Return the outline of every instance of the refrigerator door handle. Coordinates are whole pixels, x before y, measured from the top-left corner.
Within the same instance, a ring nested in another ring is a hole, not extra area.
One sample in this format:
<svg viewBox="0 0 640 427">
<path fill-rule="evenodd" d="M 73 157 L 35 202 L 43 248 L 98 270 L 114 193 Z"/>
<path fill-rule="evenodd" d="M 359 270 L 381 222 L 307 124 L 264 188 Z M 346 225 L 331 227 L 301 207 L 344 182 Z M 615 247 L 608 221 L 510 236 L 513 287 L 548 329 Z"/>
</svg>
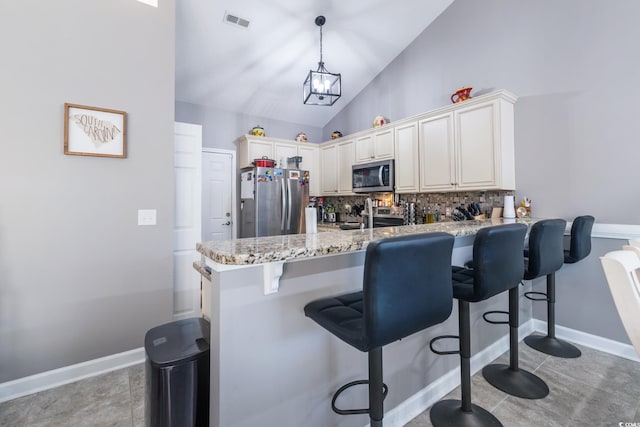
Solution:
<svg viewBox="0 0 640 427">
<path fill-rule="evenodd" d="M 287 183 L 287 197 L 288 201 L 287 212 L 287 233 L 291 233 L 291 224 L 292 210 L 291 179 L 286 179 Z"/>
<path fill-rule="evenodd" d="M 282 209 L 281 214 L 282 219 L 281 222 L 281 233 L 286 233 L 285 225 L 286 219 L 286 209 L 285 190 L 286 192 L 284 179 L 285 178 L 281 179 L 281 187 L 282 191 L 281 198 Z"/>
</svg>

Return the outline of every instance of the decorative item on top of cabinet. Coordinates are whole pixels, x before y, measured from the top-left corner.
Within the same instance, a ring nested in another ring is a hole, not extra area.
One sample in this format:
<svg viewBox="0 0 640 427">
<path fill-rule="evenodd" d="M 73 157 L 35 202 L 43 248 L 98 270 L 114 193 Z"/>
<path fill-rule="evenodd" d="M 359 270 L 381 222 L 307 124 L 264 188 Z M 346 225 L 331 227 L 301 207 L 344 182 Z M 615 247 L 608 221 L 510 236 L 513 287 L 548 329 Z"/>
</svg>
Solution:
<svg viewBox="0 0 640 427">
<path fill-rule="evenodd" d="M 374 128 L 377 127 L 387 124 L 390 122 L 389 119 L 382 115 L 377 115 L 379 116 L 376 116 L 373 122 L 373 126 Z"/>
<path fill-rule="evenodd" d="M 266 134 L 264 130 L 261 126 L 254 126 L 251 131 L 250 134 L 254 136 L 266 137 Z"/>
<path fill-rule="evenodd" d="M 338 131 L 334 131 L 331 135 L 331 139 L 334 140 L 343 136 L 342 132 Z"/>
<path fill-rule="evenodd" d="M 307 136 L 304 132 L 299 132 L 296 136 L 295 140 L 299 142 L 306 142 L 308 141 Z"/>
<path fill-rule="evenodd" d="M 458 89 L 455 93 L 451 95 L 451 99 L 452 103 L 457 103 L 465 101 L 471 98 L 470 91 L 471 93 L 472 87 L 464 87 L 459 89 Z"/>
</svg>

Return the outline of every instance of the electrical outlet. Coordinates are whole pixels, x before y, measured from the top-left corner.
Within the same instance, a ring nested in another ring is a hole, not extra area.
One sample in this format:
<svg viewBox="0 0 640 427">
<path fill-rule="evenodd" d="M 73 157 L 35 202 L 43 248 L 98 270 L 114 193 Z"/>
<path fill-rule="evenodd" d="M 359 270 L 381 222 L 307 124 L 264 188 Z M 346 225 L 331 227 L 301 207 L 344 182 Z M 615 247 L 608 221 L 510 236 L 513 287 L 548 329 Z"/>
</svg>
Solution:
<svg viewBox="0 0 640 427">
<path fill-rule="evenodd" d="M 156 210 L 154 209 L 142 209 L 138 210 L 138 225 L 156 225 Z"/>
</svg>

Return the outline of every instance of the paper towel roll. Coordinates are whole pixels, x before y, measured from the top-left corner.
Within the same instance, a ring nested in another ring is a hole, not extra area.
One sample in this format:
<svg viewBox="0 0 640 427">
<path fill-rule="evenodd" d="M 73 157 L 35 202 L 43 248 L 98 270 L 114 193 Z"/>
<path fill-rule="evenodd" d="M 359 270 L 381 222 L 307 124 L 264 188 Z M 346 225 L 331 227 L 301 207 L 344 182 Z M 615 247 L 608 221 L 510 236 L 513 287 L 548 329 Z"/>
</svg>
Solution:
<svg viewBox="0 0 640 427">
<path fill-rule="evenodd" d="M 514 196 L 504 196 L 504 203 L 503 218 L 515 218 L 514 200 Z"/>
<path fill-rule="evenodd" d="M 313 234 L 317 233 L 317 212 L 316 208 L 312 207 L 305 208 L 305 218 L 306 234 Z"/>
</svg>

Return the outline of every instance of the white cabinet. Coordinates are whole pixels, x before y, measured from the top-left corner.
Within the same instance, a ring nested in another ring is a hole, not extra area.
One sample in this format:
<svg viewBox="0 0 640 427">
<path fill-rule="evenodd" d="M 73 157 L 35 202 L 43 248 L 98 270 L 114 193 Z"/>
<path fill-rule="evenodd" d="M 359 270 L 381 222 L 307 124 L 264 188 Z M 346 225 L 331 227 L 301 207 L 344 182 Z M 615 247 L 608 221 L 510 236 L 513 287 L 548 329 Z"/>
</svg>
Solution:
<svg viewBox="0 0 640 427">
<path fill-rule="evenodd" d="M 355 143 L 355 163 L 363 163 L 380 160 L 394 158 L 394 128 L 387 128 L 387 129 L 369 133 L 356 138 Z"/>
<path fill-rule="evenodd" d="M 320 149 L 321 155 L 320 154 L 322 171 L 321 178 L 321 191 L 323 195 L 328 196 L 343 194 L 352 194 L 352 165 L 354 164 L 355 152 L 354 140 L 348 140 L 335 144 L 331 144 L 324 146 Z"/>
<path fill-rule="evenodd" d="M 278 143 L 274 143 L 274 159 L 279 168 L 287 168 L 287 158 L 298 156 L 298 145 L 296 144 Z"/>
<path fill-rule="evenodd" d="M 264 137 L 255 137 L 243 136 L 238 140 L 239 144 L 238 151 L 238 168 L 251 167 L 254 160 L 265 157 L 269 159 L 274 159 L 274 151 L 273 142 L 265 139 Z"/>
<path fill-rule="evenodd" d="M 453 112 L 419 120 L 420 180 L 419 190 L 424 192 L 433 191 L 448 191 L 455 190 L 455 150 L 453 120 Z"/>
<path fill-rule="evenodd" d="M 320 150 L 320 161 L 322 169 L 321 184 L 321 191 L 323 195 L 333 195 L 337 194 L 338 188 L 337 170 L 336 159 L 337 145 L 331 145 L 323 146 Z"/>
<path fill-rule="evenodd" d="M 320 183 L 321 176 L 320 173 L 320 168 L 319 147 L 308 143 L 302 145 L 298 145 L 298 155 L 302 157 L 302 161 L 300 165 L 300 169 L 309 171 L 309 181 L 310 185 L 309 192 L 309 196 L 321 196 Z"/>
<path fill-rule="evenodd" d="M 480 100 L 466 101 L 463 106 L 457 106 L 449 112 L 425 117 L 419 121 L 420 177 L 420 192 L 434 191 L 483 190 L 498 189 L 511 190 L 515 189 L 515 166 L 513 112 L 514 97 L 497 94 L 491 96 L 487 95 Z"/>
<path fill-rule="evenodd" d="M 337 144 L 337 153 L 336 151 L 338 168 L 338 194 L 353 194 L 352 181 L 352 166 L 355 160 L 355 153 L 354 140 L 346 141 Z"/>
<path fill-rule="evenodd" d="M 455 127 L 458 171 L 456 183 L 458 188 L 464 190 L 501 188 L 499 189 L 515 189 L 514 139 L 513 122 L 513 105 L 501 100 L 496 100 L 492 102 L 460 109 L 455 112 Z"/>
<path fill-rule="evenodd" d="M 419 159 L 418 136 L 418 122 L 411 122 L 394 128 L 395 176 L 395 189 L 396 193 L 417 193 L 419 190 Z"/>
</svg>

